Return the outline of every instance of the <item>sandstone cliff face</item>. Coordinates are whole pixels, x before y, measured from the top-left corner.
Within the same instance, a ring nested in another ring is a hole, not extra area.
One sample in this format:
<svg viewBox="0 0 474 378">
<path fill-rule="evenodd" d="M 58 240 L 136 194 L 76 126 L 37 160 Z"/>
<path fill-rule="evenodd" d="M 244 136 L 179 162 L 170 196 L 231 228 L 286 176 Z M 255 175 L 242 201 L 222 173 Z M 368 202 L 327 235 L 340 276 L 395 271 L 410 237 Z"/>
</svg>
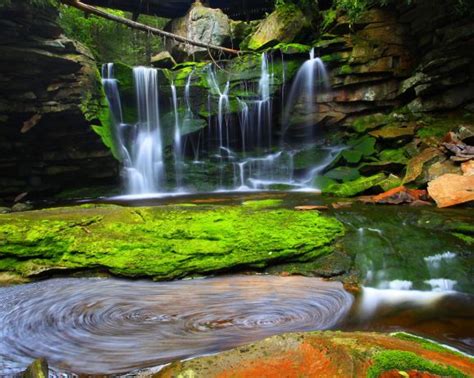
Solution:
<svg viewBox="0 0 474 378">
<path fill-rule="evenodd" d="M 474 103 L 474 80 L 472 47 L 474 47 L 474 22 L 468 17 L 461 17 L 456 13 L 452 1 L 442 2 L 415 1 L 411 6 L 402 6 L 391 8 L 372 9 L 352 26 L 344 16 L 339 17 L 317 45 L 317 50 L 329 68 L 334 90 L 317 98 L 317 113 L 305 114 L 304 106 L 300 103 L 300 112 L 296 114 L 293 121 L 294 125 L 305 124 L 310 120 L 329 125 L 338 124 L 351 124 L 356 118 L 364 115 L 390 111 L 405 106 L 412 112 L 443 112 L 457 109 L 473 111 Z"/>
<path fill-rule="evenodd" d="M 16 4 L 0 10 L 0 197 L 11 198 L 23 192 L 29 192 L 31 196 L 35 194 L 50 194 L 65 189 L 114 183 L 117 176 L 117 162 L 91 126 L 95 125 L 102 130 L 107 129 L 108 111 L 95 62 L 90 52 L 80 44 L 65 37 L 56 23 L 57 10 L 49 8 L 37 8 Z"/>
</svg>

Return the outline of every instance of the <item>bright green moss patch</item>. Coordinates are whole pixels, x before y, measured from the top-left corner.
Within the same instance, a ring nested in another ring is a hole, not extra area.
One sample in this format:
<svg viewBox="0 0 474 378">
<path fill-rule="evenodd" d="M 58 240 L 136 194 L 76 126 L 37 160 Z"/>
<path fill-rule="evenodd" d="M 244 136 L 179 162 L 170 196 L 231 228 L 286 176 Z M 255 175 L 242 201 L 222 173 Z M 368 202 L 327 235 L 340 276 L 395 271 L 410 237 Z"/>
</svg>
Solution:
<svg viewBox="0 0 474 378">
<path fill-rule="evenodd" d="M 423 358 L 412 352 L 409 352 L 397 350 L 387 350 L 377 353 L 373 358 L 373 364 L 369 369 L 367 373 L 367 378 L 378 378 L 383 372 L 391 370 L 405 371 L 416 370 L 422 372 L 427 372 L 443 376 L 456 377 L 468 377 L 458 370 L 450 366 L 444 366 Z"/>
<path fill-rule="evenodd" d="M 272 207 L 278 206 L 282 204 L 284 200 L 278 199 L 266 199 L 262 200 L 255 200 L 243 201 L 242 205 L 253 208 L 254 209 L 258 209 Z"/>
<path fill-rule="evenodd" d="M 355 180 L 346 182 L 339 184 L 332 184 L 327 186 L 322 192 L 325 193 L 332 194 L 339 197 L 351 197 L 370 189 L 381 185 L 385 181 L 386 177 L 384 173 L 380 173 L 372 176 L 366 177 L 360 177 Z"/>
<path fill-rule="evenodd" d="M 414 342 L 421 345 L 424 349 L 432 351 L 452 354 L 458 356 L 466 357 L 464 354 L 448 348 L 434 341 L 418 336 L 412 335 L 408 333 L 404 332 L 397 332 L 390 335 L 402 340 Z M 470 358 L 472 361 L 474 359 Z"/>
<path fill-rule="evenodd" d="M 298 261 L 309 261 L 332 251 L 332 246 L 338 236 L 343 235 L 343 225 L 335 219 L 322 216 L 316 212 L 299 212 L 294 210 L 265 208 L 277 204 L 279 200 L 263 200 L 242 206 L 200 206 L 186 207 L 170 206 L 147 208 L 127 208 L 115 206 L 99 207 L 71 207 L 0 216 L 0 270 L 28 277 L 54 270 L 105 270 L 118 275 L 134 277 L 152 277 L 156 279 L 166 279 L 247 268 L 262 268 L 275 263 Z"/>
</svg>

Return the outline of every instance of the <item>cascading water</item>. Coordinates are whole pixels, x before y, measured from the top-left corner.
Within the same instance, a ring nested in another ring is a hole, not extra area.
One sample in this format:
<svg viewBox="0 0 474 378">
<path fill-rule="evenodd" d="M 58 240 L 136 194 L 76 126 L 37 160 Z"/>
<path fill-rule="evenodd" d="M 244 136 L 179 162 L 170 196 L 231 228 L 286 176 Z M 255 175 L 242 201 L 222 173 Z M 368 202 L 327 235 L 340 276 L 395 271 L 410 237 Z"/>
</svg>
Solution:
<svg viewBox="0 0 474 378">
<path fill-rule="evenodd" d="M 110 109 L 111 114 L 113 118 L 114 124 L 118 125 L 123 123 L 122 107 L 121 102 L 118 84 L 117 80 L 114 77 L 114 67 L 113 63 L 107 63 L 102 66 L 102 83 L 108 102 Z"/>
<path fill-rule="evenodd" d="M 163 148 L 160 124 L 159 98 L 158 89 L 158 73 L 156 69 L 144 67 L 136 67 L 133 71 L 136 91 L 138 114 L 138 122 L 134 127 L 132 141 L 127 149 L 129 161 L 125 162 L 126 179 L 130 193 L 141 193 L 139 194 L 159 192 L 163 188 L 165 177 L 165 170 L 163 158 Z"/>
<path fill-rule="evenodd" d="M 138 67 L 133 70 L 138 111 L 138 122 L 134 125 L 124 125 L 117 82 L 113 77 L 113 64 L 104 65 L 104 84 L 116 125 L 119 145 L 122 156 L 128 194 L 146 194 L 159 192 L 188 190 L 192 180 L 187 179 L 189 172 L 201 171 L 201 176 L 213 163 L 216 171 L 212 190 L 249 190 L 314 188 L 313 178 L 333 161 L 340 148 L 322 148 L 325 157 L 311 168 L 303 170 L 293 163 L 296 155 L 306 149 L 309 145 L 289 146 L 283 142 L 285 132 L 279 139 L 277 130 L 273 127 L 272 108 L 275 85 L 273 61 L 263 52 L 260 62 L 260 76 L 258 81 L 244 83 L 245 95 L 237 96 L 232 94 L 235 84 L 222 72 L 216 72 L 210 64 L 207 68 L 208 98 L 208 127 L 192 134 L 192 123 L 196 116 L 191 99 L 192 81 L 195 74 L 194 69 L 186 78 L 183 94 L 184 98 L 180 99 L 177 85 L 171 83 L 170 111 L 160 109 L 158 76 L 158 71 L 152 68 Z M 324 65 L 312 50 L 309 58 L 298 71 L 283 113 L 286 123 L 302 90 L 308 108 L 314 107 L 315 90 L 328 88 L 328 80 Z M 174 164 L 174 183 L 166 182 L 166 166 Z M 165 148 L 170 148 L 173 159 L 165 160 Z M 166 147 L 163 135 L 172 135 L 172 142 Z M 163 115 L 173 113 L 173 124 Z M 180 102 L 184 110 L 180 112 Z M 284 68 L 282 74 L 286 75 Z"/>
<path fill-rule="evenodd" d="M 310 59 L 305 62 L 298 71 L 292 85 L 285 107 L 283 118 L 283 133 L 282 138 L 284 138 L 290 124 L 290 116 L 295 104 L 299 101 L 302 101 L 304 105 L 304 115 L 308 115 L 310 116 L 316 112 L 315 103 L 315 90 L 322 91 L 322 92 L 327 91 L 330 87 L 329 78 L 324 63 L 319 57 L 315 57 L 314 49 L 311 49 L 310 54 Z M 312 137 L 311 122 L 305 133 L 305 137 Z"/>
<path fill-rule="evenodd" d="M 183 183 L 183 167 L 182 148 L 181 143 L 182 139 L 181 134 L 181 129 L 179 119 L 179 114 L 177 94 L 176 88 L 174 84 L 172 84 L 171 87 L 173 108 L 174 112 L 174 141 L 173 145 L 174 149 L 175 169 L 176 182 L 177 190 L 181 190 Z"/>
</svg>

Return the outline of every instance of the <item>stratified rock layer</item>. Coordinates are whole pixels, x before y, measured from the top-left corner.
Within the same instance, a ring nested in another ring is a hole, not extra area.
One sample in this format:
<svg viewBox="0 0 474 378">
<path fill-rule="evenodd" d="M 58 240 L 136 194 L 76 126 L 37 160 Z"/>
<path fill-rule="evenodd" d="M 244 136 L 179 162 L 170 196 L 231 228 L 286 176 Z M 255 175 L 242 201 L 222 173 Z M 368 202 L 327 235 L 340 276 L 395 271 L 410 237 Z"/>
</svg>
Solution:
<svg viewBox="0 0 474 378">
<path fill-rule="evenodd" d="M 36 7 L 23 2 L 12 2 L 11 6 L 0 8 L 0 196 L 12 198 L 23 192 L 51 193 L 63 189 L 114 183 L 117 175 L 117 163 L 109 150 L 94 131 L 92 125 L 102 134 L 105 141 L 110 144 L 109 113 L 96 64 L 89 50 L 76 42 L 63 36 L 61 30 L 56 23 L 57 10 L 49 7 Z"/>
</svg>

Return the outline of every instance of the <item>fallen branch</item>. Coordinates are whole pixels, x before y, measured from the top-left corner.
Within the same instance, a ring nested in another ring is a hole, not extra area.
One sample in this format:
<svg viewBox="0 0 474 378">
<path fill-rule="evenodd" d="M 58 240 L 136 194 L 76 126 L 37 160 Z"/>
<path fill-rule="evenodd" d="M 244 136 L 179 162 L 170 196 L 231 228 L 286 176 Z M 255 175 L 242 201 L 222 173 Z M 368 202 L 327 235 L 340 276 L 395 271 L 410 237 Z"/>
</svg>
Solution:
<svg viewBox="0 0 474 378">
<path fill-rule="evenodd" d="M 192 40 L 178 35 L 131 20 L 111 14 L 95 7 L 81 2 L 77 0 L 61 0 L 61 2 L 68 5 L 76 8 L 84 12 L 94 14 L 94 15 L 120 23 L 132 28 L 153 34 L 173 39 L 180 42 L 208 49 L 218 50 L 230 54 L 237 55 L 241 52 L 237 50 Z"/>
</svg>

